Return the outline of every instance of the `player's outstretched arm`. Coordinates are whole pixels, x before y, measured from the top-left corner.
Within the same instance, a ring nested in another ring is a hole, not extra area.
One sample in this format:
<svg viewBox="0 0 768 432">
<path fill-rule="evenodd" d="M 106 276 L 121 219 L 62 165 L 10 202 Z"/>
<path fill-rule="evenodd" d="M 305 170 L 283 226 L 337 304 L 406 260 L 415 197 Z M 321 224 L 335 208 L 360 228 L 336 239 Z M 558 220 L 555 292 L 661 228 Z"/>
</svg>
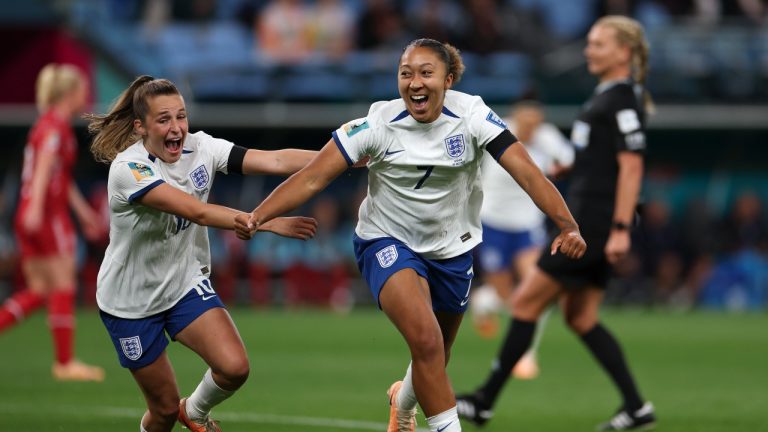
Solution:
<svg viewBox="0 0 768 432">
<path fill-rule="evenodd" d="M 252 233 L 262 225 L 279 215 L 284 214 L 296 208 L 324 189 L 330 182 L 348 168 L 347 162 L 333 140 L 329 141 L 312 161 L 305 167 L 289 178 L 275 189 L 251 214 L 248 220 L 238 219 L 242 228 Z"/>
<path fill-rule="evenodd" d="M 260 225 L 259 231 L 268 231 L 286 237 L 304 240 L 313 238 L 316 233 L 317 227 L 317 221 L 313 218 L 297 216 L 298 217 L 279 217 Z"/>
<path fill-rule="evenodd" d="M 550 253 L 555 254 L 557 250 L 571 258 L 580 258 L 586 250 L 586 244 L 581 236 L 576 222 L 559 192 L 534 163 L 523 146 L 517 143 L 506 149 L 499 159 L 499 163 L 508 171 L 542 211 L 560 228 L 561 232 L 552 243 Z"/>
<path fill-rule="evenodd" d="M 268 151 L 249 149 L 246 153 L 243 162 L 243 174 L 250 175 L 264 174 L 269 175 L 291 175 L 307 165 L 318 153 L 317 151 L 290 149 Z"/>
<path fill-rule="evenodd" d="M 148 192 L 136 201 L 142 205 L 149 207 L 187 219 L 199 225 L 232 230 L 234 229 L 234 217 L 242 212 L 223 206 L 203 202 L 181 190 L 167 184 L 163 183 Z"/>
</svg>

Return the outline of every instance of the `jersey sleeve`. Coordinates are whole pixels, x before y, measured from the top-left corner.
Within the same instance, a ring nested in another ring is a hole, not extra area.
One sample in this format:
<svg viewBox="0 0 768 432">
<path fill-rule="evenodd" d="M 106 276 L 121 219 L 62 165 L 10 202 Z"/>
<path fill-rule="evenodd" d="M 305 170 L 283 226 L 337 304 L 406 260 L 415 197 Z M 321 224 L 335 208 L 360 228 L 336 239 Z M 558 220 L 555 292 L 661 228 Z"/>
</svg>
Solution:
<svg viewBox="0 0 768 432">
<path fill-rule="evenodd" d="M 551 159 L 559 165 L 567 167 L 573 164 L 575 157 L 575 151 L 573 146 L 557 127 L 549 123 L 542 123 L 536 133 L 543 149 Z"/>
<path fill-rule="evenodd" d="M 359 118 L 343 125 L 332 133 L 333 139 L 346 161 L 350 166 L 367 155 L 371 155 L 374 145 L 375 140 L 373 140 L 374 133 L 368 118 Z"/>
<path fill-rule="evenodd" d="M 221 172 L 227 174 L 228 172 L 228 163 L 230 155 L 235 144 L 227 140 L 213 137 L 203 132 L 196 133 L 200 136 L 200 146 L 205 149 L 206 154 L 208 154 L 210 158 L 215 171 Z"/>
<path fill-rule="evenodd" d="M 616 110 L 612 114 L 612 120 L 616 128 L 617 133 L 616 140 L 616 147 L 618 151 L 628 151 L 640 153 L 644 152 L 646 147 L 645 130 L 642 114 L 637 110 L 637 99 L 631 91 L 627 91 L 617 95 L 616 102 Z"/>
<path fill-rule="evenodd" d="M 157 168 L 144 162 L 128 161 L 116 161 L 110 172 L 112 195 L 117 197 L 121 201 L 130 204 L 164 182 L 164 181 L 159 175 Z"/>
<path fill-rule="evenodd" d="M 519 140 L 509 130 L 507 124 L 489 107 L 478 97 L 471 109 L 469 119 L 469 123 L 470 130 L 473 136 L 473 140 L 480 149 L 488 150 L 497 161 L 507 148 Z"/>
</svg>

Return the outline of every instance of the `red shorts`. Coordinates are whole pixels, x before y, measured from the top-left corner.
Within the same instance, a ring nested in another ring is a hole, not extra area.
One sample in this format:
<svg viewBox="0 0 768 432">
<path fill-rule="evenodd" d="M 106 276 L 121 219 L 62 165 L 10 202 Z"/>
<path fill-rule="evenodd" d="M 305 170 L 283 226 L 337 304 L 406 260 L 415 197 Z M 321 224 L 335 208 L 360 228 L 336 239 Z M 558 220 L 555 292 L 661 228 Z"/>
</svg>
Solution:
<svg viewBox="0 0 768 432">
<path fill-rule="evenodd" d="M 45 219 L 37 231 L 31 233 L 26 231 L 21 223 L 21 217 L 16 219 L 15 228 L 16 237 L 21 259 L 29 258 L 57 256 L 64 255 L 73 256 L 75 253 L 75 248 L 77 239 L 75 229 L 72 221 L 69 215 L 60 215 Z"/>
</svg>

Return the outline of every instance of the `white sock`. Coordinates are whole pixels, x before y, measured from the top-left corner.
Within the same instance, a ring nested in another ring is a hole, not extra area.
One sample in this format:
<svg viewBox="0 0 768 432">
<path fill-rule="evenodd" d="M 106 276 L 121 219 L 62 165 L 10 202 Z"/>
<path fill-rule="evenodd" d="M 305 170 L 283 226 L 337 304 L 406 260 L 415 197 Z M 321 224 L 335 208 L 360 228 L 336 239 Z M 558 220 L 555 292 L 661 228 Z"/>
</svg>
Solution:
<svg viewBox="0 0 768 432">
<path fill-rule="evenodd" d="M 427 418 L 427 422 L 430 432 L 461 432 L 461 426 L 460 424 L 456 406 L 455 406 L 450 409 L 434 416 Z"/>
<path fill-rule="evenodd" d="M 408 411 L 415 409 L 418 403 L 413 386 L 412 379 L 412 364 L 409 364 L 405 377 L 403 378 L 402 385 L 397 396 L 397 406 L 399 410 Z"/>
<path fill-rule="evenodd" d="M 189 397 L 186 402 L 186 409 L 188 417 L 193 421 L 200 422 L 204 420 L 208 415 L 213 407 L 230 397 L 235 392 L 222 389 L 215 382 L 212 377 L 211 370 L 208 369 L 203 378 L 193 393 Z"/>
<path fill-rule="evenodd" d="M 147 414 L 147 412 L 145 412 L 140 421 L 140 432 L 146 432 L 148 431 L 144 428 L 143 423 L 144 419 Z"/>
</svg>

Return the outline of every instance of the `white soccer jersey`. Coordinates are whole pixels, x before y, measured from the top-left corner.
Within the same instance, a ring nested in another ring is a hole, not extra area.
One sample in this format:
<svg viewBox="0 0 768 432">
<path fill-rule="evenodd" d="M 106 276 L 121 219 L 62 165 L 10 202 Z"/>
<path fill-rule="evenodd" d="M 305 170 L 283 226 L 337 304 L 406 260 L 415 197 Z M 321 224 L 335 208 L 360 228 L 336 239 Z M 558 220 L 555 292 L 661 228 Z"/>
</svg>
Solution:
<svg viewBox="0 0 768 432">
<path fill-rule="evenodd" d="M 482 167 L 482 185 L 484 197 L 480 215 L 483 222 L 497 229 L 509 231 L 525 231 L 537 228 L 544 222 L 545 216 L 538 208 L 527 194 L 516 182 L 507 171 L 491 158 L 485 158 Z M 574 159 L 574 151 L 573 147 L 555 126 L 544 122 L 536 129 L 529 142 L 525 143 L 526 149 L 536 165 L 546 173 L 551 170 L 555 162 L 564 166 L 570 166 Z M 510 121 L 510 127 L 514 134 L 514 123 Z"/>
<path fill-rule="evenodd" d="M 505 130 L 507 125 L 478 97 L 454 91 L 447 91 L 442 114 L 433 123 L 419 123 L 409 114 L 402 99 L 373 103 L 367 117 L 349 122 L 333 133 L 334 140 L 350 164 L 369 155 L 368 193 L 360 208 L 356 234 L 364 240 L 390 236 L 404 242 L 408 247 L 430 259 L 442 259 L 454 257 L 471 249 L 481 241 L 481 230 L 479 212 L 482 201 L 482 192 L 480 188 L 479 169 L 486 145 Z"/>
<path fill-rule="evenodd" d="M 202 132 L 197 132 L 186 137 L 181 158 L 173 164 L 168 164 L 150 155 L 140 141 L 118 154 L 110 167 L 108 182 L 110 214 L 110 242 L 100 269 L 97 282 L 97 302 L 100 309 L 118 317 L 132 319 L 145 317 L 169 309 L 195 285 L 208 275 L 210 268 L 210 253 L 207 228 L 171 214 L 137 204 L 135 200 L 164 182 L 206 203 L 216 171 L 226 173 L 228 157 L 233 146 L 231 142 L 214 138 Z"/>
</svg>

